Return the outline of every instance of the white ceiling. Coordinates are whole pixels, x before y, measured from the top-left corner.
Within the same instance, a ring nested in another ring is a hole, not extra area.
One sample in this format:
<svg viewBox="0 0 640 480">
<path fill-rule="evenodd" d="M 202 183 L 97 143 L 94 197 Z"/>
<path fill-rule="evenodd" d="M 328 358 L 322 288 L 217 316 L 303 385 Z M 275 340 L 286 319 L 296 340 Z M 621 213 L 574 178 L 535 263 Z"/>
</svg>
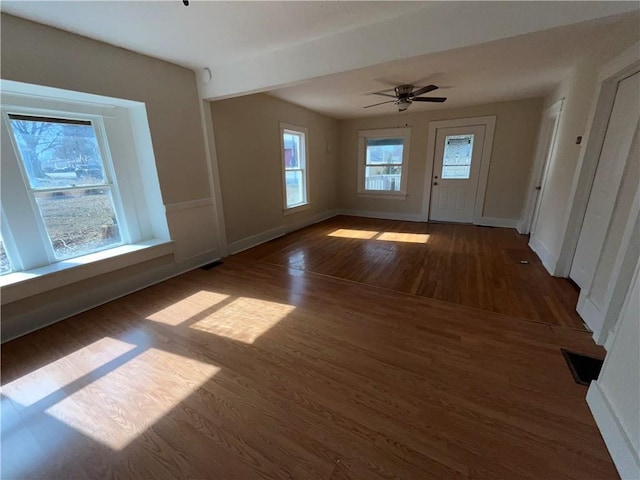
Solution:
<svg viewBox="0 0 640 480">
<path fill-rule="evenodd" d="M 638 2 L 380 2 L 376 1 L 260 2 L 222 2 L 191 0 L 189 7 L 184 7 L 181 0 L 158 1 L 3 1 L 0 5 L 2 11 L 179 64 L 200 72 L 204 66 L 213 70 L 213 82 L 199 85 L 202 98 L 216 99 L 262 91 L 337 118 L 387 114 L 395 111 L 392 104 L 368 109 L 361 108 L 384 98 L 366 94 L 404 83 L 441 85 L 441 89 L 431 94 L 450 98 L 443 104 L 413 104 L 410 111 L 461 106 L 545 94 L 577 60 L 589 53 L 606 55 L 639 38 L 640 13 Z"/>
</svg>

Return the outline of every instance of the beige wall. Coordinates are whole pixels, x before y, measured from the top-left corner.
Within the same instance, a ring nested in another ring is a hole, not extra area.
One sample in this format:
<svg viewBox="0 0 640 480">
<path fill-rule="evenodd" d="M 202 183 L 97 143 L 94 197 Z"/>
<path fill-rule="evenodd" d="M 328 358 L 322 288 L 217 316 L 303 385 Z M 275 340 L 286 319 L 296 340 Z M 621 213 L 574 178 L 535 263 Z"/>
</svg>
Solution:
<svg viewBox="0 0 640 480">
<path fill-rule="evenodd" d="M 264 94 L 256 94 L 211 103 L 216 148 L 221 182 L 227 238 L 231 252 L 235 250 L 233 243 L 257 235 L 287 227 L 307 223 L 337 207 L 336 170 L 338 124 L 336 120 Z M 310 209 L 289 215 L 283 215 L 282 165 L 280 135 L 280 122 L 308 128 L 309 166 L 309 187 Z"/>
<path fill-rule="evenodd" d="M 386 116 L 342 121 L 340 135 L 341 139 L 338 183 L 340 204 L 341 208 L 358 211 L 402 214 L 410 218 L 414 215 L 419 216 L 423 208 L 427 149 L 427 135 L 430 121 L 445 120 L 494 115 L 497 117 L 492 156 L 484 207 L 483 216 L 496 219 L 519 220 L 524 203 L 524 197 L 532 164 L 537 132 L 542 110 L 542 98 L 529 99 L 463 108 L 420 113 L 396 113 Z M 408 195 L 407 200 L 384 200 L 357 197 L 357 142 L 359 130 L 400 127 L 406 125 L 412 126 L 409 164 Z"/>
<path fill-rule="evenodd" d="M 163 201 L 172 207 L 167 215 L 175 253 L 144 265 L 135 265 L 77 284 L 73 284 L 3 306 L 2 313 L 2 327 L 3 339 L 25 332 L 167 277 L 219 257 L 215 212 L 211 204 L 208 168 L 205 152 L 199 100 L 194 72 L 175 65 L 29 21 L 1 14 L 1 74 L 4 79 L 144 102 L 146 106 Z"/>
</svg>

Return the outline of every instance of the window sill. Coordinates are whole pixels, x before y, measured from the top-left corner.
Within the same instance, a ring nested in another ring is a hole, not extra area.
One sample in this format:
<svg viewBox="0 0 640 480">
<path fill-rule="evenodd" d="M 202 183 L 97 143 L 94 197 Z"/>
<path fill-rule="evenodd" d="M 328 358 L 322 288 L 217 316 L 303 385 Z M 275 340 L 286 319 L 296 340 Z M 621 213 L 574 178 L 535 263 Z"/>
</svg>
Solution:
<svg viewBox="0 0 640 480">
<path fill-rule="evenodd" d="M 62 261 L 32 270 L 6 274 L 0 277 L 0 286 L 2 290 L 2 304 L 10 303 L 57 288 L 121 269 L 134 264 L 173 254 L 173 241 L 151 240 L 132 245 L 125 245 L 91 254 Z"/>
<path fill-rule="evenodd" d="M 309 209 L 310 208 L 310 204 L 309 203 L 305 203 L 305 204 L 298 205 L 293 207 L 283 209 L 283 215 L 289 215 L 301 212 Z"/>
<path fill-rule="evenodd" d="M 370 198 L 390 200 L 405 200 L 409 195 L 402 193 L 393 193 L 384 191 L 386 192 L 375 193 L 377 192 L 358 192 L 356 197 L 363 198 Z"/>
</svg>

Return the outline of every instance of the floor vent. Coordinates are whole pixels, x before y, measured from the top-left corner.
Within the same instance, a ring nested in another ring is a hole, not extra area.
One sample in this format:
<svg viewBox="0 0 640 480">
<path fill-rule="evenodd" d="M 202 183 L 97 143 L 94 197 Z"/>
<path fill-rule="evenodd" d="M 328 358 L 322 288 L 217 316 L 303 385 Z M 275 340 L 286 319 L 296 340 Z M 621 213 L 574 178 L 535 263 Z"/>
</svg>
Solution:
<svg viewBox="0 0 640 480">
<path fill-rule="evenodd" d="M 202 266 L 200 268 L 204 270 L 209 270 L 215 267 L 222 265 L 223 263 L 223 262 L 219 260 Z"/>
<path fill-rule="evenodd" d="M 576 383 L 588 386 L 592 380 L 597 380 L 599 374 L 604 360 L 583 355 L 563 349 L 561 349 L 562 353 L 573 376 Z"/>
</svg>

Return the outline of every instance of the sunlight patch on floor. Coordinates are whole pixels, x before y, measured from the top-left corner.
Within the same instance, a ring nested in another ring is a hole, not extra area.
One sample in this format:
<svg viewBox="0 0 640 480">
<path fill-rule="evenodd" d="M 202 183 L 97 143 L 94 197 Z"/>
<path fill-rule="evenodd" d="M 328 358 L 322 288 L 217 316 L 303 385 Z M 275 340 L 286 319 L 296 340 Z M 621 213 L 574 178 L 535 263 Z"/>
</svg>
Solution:
<svg viewBox="0 0 640 480">
<path fill-rule="evenodd" d="M 335 237 L 357 239 L 371 239 L 380 233 L 376 231 L 359 230 L 345 229 L 337 229 L 326 236 Z"/>
<path fill-rule="evenodd" d="M 109 337 L 105 337 L 70 354 L 44 366 L 1 387 L 2 393 L 13 400 L 26 407 L 31 405 L 60 390 L 64 387 L 130 351 L 136 348 L 135 345 Z"/>
<path fill-rule="evenodd" d="M 385 241 L 402 242 L 409 243 L 426 244 L 429 239 L 429 234 L 402 233 L 398 232 L 382 232 L 374 239 L 377 240 Z"/>
<path fill-rule="evenodd" d="M 360 239 L 375 240 L 395 242 L 410 243 L 425 244 L 428 242 L 430 235 L 428 234 L 406 233 L 398 232 L 383 232 L 363 230 L 338 229 L 326 235 L 326 236 L 353 239 Z"/>
<path fill-rule="evenodd" d="M 210 291 L 202 290 L 188 297 L 176 302 L 165 308 L 153 314 L 146 317 L 146 319 L 172 326 L 177 326 L 193 317 L 196 313 L 196 310 L 201 313 L 226 300 L 230 296 Z"/>
<path fill-rule="evenodd" d="M 259 337 L 291 313 L 296 308 L 291 305 L 245 297 L 240 297 L 209 315 L 191 326 L 191 328 L 229 338 L 246 343 L 251 344 Z"/>
<path fill-rule="evenodd" d="M 49 408 L 45 412 L 87 436 L 115 450 L 121 450 L 197 390 L 220 370 L 218 367 L 179 355 L 156 349 L 150 348 L 123 365 L 119 367 Z"/>
</svg>

